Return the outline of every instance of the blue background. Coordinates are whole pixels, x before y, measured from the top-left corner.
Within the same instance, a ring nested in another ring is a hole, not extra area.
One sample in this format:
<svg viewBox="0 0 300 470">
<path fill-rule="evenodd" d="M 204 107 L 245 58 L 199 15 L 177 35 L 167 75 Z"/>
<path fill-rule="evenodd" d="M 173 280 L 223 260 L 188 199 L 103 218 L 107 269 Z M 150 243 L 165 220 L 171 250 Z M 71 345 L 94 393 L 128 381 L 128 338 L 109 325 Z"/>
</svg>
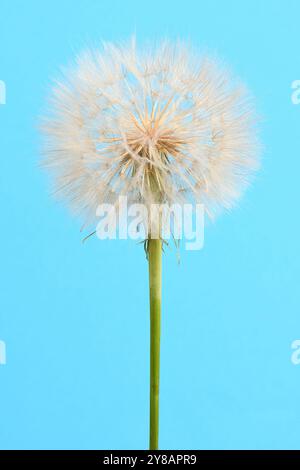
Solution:
<svg viewBox="0 0 300 470">
<path fill-rule="evenodd" d="M 164 259 L 164 290 L 162 337 L 160 446 L 164 449 L 300 449 L 300 367 L 291 363 L 291 342 L 300 337 L 299 240 L 300 107 L 291 103 L 291 82 L 300 78 L 299 45 L 300 4 L 298 0 L 268 0 L 153 1 L 79 0 L 24 1 L 0 0 L 0 77 L 7 85 L 7 104 L 0 107 L 1 258 L 0 337 L 7 344 L 7 365 L 0 367 L 0 448 L 136 449 L 146 448 L 148 443 L 148 410 L 149 338 L 147 267 L 142 247 L 131 241 L 100 241 L 95 238 L 82 245 L 79 221 L 71 218 L 66 210 L 49 198 L 49 181 L 37 166 L 40 141 L 37 125 L 49 88 L 49 79 L 82 48 L 103 38 L 109 40 L 127 39 L 134 31 L 139 41 L 163 36 L 189 38 L 196 44 L 217 52 L 252 89 L 262 115 L 263 167 L 238 209 L 221 217 L 206 229 L 205 247 L 201 252 L 181 252 L 181 265 L 177 265 L 175 249 L 166 252 Z"/>
</svg>

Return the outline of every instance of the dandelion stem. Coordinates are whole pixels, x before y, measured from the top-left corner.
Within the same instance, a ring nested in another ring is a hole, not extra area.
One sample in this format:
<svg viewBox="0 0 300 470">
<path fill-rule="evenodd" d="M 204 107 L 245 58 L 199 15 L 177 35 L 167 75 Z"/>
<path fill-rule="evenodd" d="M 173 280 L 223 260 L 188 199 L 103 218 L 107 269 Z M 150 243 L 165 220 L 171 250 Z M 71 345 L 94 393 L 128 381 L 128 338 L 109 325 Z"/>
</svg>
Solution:
<svg viewBox="0 0 300 470">
<path fill-rule="evenodd" d="M 159 420 L 159 385 L 160 363 L 160 333 L 161 311 L 161 283 L 162 261 L 162 243 L 160 239 L 148 239 L 148 246 L 149 272 L 150 311 L 150 437 L 149 446 L 150 450 L 158 450 Z"/>
</svg>

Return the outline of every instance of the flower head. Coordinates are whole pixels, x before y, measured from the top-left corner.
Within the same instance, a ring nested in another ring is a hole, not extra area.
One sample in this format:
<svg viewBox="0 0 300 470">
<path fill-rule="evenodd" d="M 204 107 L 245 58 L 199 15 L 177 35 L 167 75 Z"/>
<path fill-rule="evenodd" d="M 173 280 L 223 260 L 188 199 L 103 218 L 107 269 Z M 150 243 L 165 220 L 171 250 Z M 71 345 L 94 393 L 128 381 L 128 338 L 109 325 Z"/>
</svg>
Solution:
<svg viewBox="0 0 300 470">
<path fill-rule="evenodd" d="M 154 47 L 146 47 L 139 52 L 134 40 L 125 45 L 104 44 L 103 50 L 86 52 L 78 56 L 74 65 L 64 72 L 62 80 L 56 83 L 52 95 L 50 116 L 44 120 L 43 129 L 46 136 L 45 165 L 54 172 L 57 194 L 65 198 L 78 213 L 83 213 L 89 222 L 95 217 L 97 207 L 102 203 L 117 203 L 119 196 L 126 195 L 129 201 L 142 203 L 148 206 L 154 202 L 174 203 L 193 202 L 203 203 L 208 214 L 212 215 L 220 208 L 230 208 L 237 199 L 257 166 L 257 142 L 255 136 L 255 114 L 247 91 L 214 59 L 199 56 L 183 43 L 163 42 Z"/>
</svg>

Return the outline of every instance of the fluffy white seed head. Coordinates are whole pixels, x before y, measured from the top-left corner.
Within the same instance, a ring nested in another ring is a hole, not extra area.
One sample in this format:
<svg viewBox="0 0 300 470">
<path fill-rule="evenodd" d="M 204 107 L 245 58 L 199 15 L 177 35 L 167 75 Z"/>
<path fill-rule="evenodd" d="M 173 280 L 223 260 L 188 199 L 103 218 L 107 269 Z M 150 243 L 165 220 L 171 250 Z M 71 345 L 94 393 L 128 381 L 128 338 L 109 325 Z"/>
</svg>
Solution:
<svg viewBox="0 0 300 470">
<path fill-rule="evenodd" d="M 61 80 L 56 83 L 52 93 L 49 116 L 43 121 L 42 129 L 45 135 L 45 165 L 53 172 L 57 195 L 67 200 L 73 209 L 84 216 L 88 224 L 96 217 L 96 210 L 100 203 L 118 204 L 119 196 L 127 196 L 129 203 L 136 202 L 150 206 L 153 202 L 176 203 L 192 202 L 203 203 L 208 214 L 212 216 L 220 208 L 230 208 L 239 197 L 249 178 L 258 165 L 255 129 L 256 119 L 251 100 L 245 88 L 233 78 L 229 72 L 214 59 L 197 56 L 187 44 L 166 42 L 138 51 L 134 39 L 127 45 L 104 44 L 102 51 L 88 51 L 78 56 L 74 65 L 65 71 Z"/>
</svg>

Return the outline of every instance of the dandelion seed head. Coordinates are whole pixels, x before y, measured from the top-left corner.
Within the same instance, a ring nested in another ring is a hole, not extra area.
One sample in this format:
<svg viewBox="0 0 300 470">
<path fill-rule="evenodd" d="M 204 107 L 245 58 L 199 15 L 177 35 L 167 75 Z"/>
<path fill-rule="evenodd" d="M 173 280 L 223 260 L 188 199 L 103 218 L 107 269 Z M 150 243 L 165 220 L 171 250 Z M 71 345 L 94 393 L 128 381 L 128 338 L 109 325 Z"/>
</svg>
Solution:
<svg viewBox="0 0 300 470">
<path fill-rule="evenodd" d="M 133 40 L 125 45 L 104 44 L 101 50 L 87 51 L 78 56 L 74 64 L 63 72 L 63 76 L 53 87 L 48 114 L 42 123 L 42 130 L 45 136 L 44 165 L 53 173 L 56 195 L 67 201 L 77 214 L 83 215 L 87 224 L 94 221 L 98 204 L 107 203 L 117 204 L 119 196 L 127 196 L 130 203 L 142 203 L 148 206 L 156 202 L 169 204 L 191 202 L 203 203 L 208 214 L 212 216 L 222 208 L 229 209 L 239 198 L 258 166 L 258 145 L 256 135 L 256 116 L 251 98 L 245 88 L 215 59 L 192 52 L 190 46 L 180 42 L 173 43 L 168 41 L 139 50 Z"/>
</svg>

